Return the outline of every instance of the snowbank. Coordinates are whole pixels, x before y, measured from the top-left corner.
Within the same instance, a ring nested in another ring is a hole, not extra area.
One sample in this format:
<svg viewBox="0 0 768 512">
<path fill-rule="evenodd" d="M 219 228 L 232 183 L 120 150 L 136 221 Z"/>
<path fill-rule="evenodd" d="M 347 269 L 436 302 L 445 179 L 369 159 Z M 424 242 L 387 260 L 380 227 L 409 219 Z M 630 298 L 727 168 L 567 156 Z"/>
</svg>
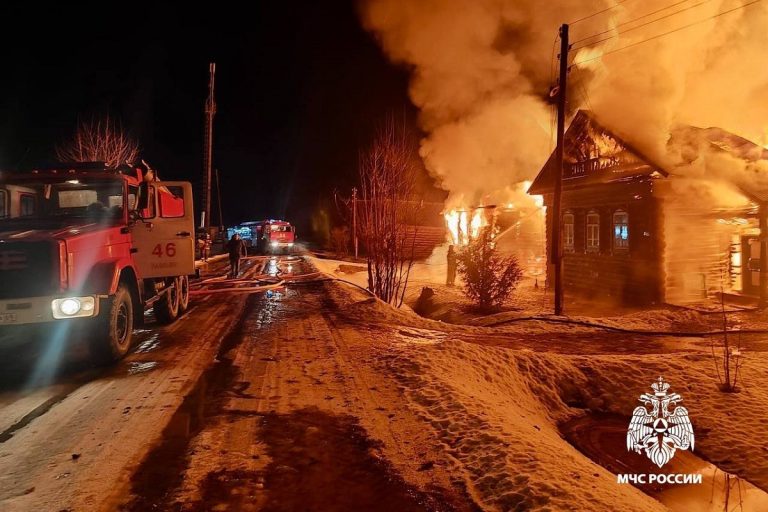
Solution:
<svg viewBox="0 0 768 512">
<path fill-rule="evenodd" d="M 480 503 L 504 510 L 665 510 L 657 502 L 631 487 L 616 485 L 616 477 L 579 453 L 562 439 L 556 425 L 588 410 L 611 412 L 630 416 L 640 396 L 660 374 L 672 384 L 673 390 L 682 394 L 696 430 L 696 453 L 724 469 L 745 478 L 764 489 L 768 488 L 768 452 L 763 441 L 768 433 L 764 412 L 768 403 L 768 364 L 755 356 L 744 367 L 745 388 L 738 394 L 724 394 L 716 390 L 711 359 L 704 353 L 575 356 L 477 345 L 451 337 L 437 343 L 394 341 L 381 359 L 382 370 L 395 376 L 414 411 L 429 423 L 456 463 L 456 470 L 465 474 Z"/>
<path fill-rule="evenodd" d="M 388 341 L 377 350 L 376 364 L 383 378 L 394 378 L 413 412 L 424 420 L 453 461 L 452 473 L 463 479 L 477 501 L 492 510 L 666 510 L 661 504 L 631 486 L 617 484 L 615 476 L 578 452 L 562 438 L 557 424 L 589 412 L 608 412 L 630 417 L 641 393 L 649 392 L 649 385 L 661 376 L 683 397 L 695 429 L 697 455 L 763 488 L 768 490 L 768 426 L 765 412 L 768 408 L 768 345 L 758 336 L 746 337 L 741 393 L 728 394 L 719 392 L 708 339 L 654 338 L 621 335 L 593 327 L 537 321 L 513 322 L 496 327 L 455 325 L 422 318 L 359 295 L 356 301 L 344 307 L 344 316 L 380 332 L 373 339 Z M 578 317 L 574 319 L 630 330 L 673 330 L 704 331 L 722 326 L 722 317 L 683 309 L 662 309 L 604 318 Z M 729 323 L 750 322 L 761 327 L 766 321 L 753 313 L 729 314 Z M 494 320 L 503 320 L 521 315 L 521 311 L 503 313 Z"/>
<path fill-rule="evenodd" d="M 717 390 L 714 370 L 706 339 L 678 345 L 679 339 L 634 338 L 625 344 L 621 335 L 587 327 L 531 322 L 495 327 L 453 325 L 418 317 L 352 291 L 336 287 L 336 293 L 355 297 L 342 308 L 345 319 L 363 324 L 377 334 L 370 339 L 378 341 L 373 362 L 382 378 L 395 380 L 410 410 L 423 420 L 453 464 L 447 470 L 464 482 L 475 500 L 488 510 L 538 510 L 645 511 L 666 510 L 662 504 L 629 485 L 617 485 L 615 476 L 583 455 L 562 438 L 558 424 L 589 412 L 608 412 L 629 417 L 639 398 L 661 374 L 672 386 L 672 390 L 683 395 L 696 432 L 696 455 L 768 490 L 768 451 L 764 441 L 768 436 L 765 411 L 768 407 L 768 359 L 757 345 L 743 367 L 743 391 L 726 395 Z M 630 316 L 625 324 L 620 317 L 602 320 L 639 328 L 657 325 L 658 311 Z M 696 322 L 699 317 L 683 310 L 669 315 L 667 323 Z"/>
</svg>

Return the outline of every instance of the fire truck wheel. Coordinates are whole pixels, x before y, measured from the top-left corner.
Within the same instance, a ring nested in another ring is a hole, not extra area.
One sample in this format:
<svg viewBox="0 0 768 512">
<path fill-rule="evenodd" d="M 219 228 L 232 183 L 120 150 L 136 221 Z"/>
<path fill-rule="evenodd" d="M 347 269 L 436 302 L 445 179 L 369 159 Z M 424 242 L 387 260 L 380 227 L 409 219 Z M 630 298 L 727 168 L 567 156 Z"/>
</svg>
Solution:
<svg viewBox="0 0 768 512">
<path fill-rule="evenodd" d="M 155 304 L 154 309 L 156 318 L 160 323 L 167 324 L 171 323 L 177 319 L 179 315 L 180 298 L 179 293 L 178 280 L 174 280 L 173 284 L 168 289 L 163 295 Z"/>
<path fill-rule="evenodd" d="M 115 295 L 110 299 L 103 315 L 97 319 L 98 327 L 91 338 L 91 352 L 94 358 L 99 362 L 105 363 L 117 361 L 126 355 L 131 347 L 133 326 L 133 305 L 130 292 L 126 287 L 120 285 Z"/>
<path fill-rule="evenodd" d="M 189 281 L 188 276 L 182 276 L 177 279 L 177 284 L 179 291 L 179 306 L 180 314 L 184 312 L 188 309 L 189 303 Z"/>
</svg>

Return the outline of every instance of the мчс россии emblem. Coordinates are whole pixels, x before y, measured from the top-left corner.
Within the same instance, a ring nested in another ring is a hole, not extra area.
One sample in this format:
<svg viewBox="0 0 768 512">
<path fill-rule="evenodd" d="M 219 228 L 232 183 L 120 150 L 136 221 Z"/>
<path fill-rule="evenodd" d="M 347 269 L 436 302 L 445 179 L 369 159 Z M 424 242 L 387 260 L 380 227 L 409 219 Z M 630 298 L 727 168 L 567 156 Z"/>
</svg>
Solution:
<svg viewBox="0 0 768 512">
<path fill-rule="evenodd" d="M 694 434 L 687 408 L 678 405 L 670 412 L 669 407 L 682 401 L 682 397 L 676 393 L 666 393 L 671 385 L 659 377 L 659 381 L 652 384 L 653 394 L 643 393 L 638 400 L 645 405 L 636 407 L 631 418 L 627 434 L 627 450 L 639 453 L 645 452 L 646 456 L 660 468 L 674 457 L 676 450 L 694 449 Z M 646 407 L 651 405 L 651 411 Z"/>
</svg>

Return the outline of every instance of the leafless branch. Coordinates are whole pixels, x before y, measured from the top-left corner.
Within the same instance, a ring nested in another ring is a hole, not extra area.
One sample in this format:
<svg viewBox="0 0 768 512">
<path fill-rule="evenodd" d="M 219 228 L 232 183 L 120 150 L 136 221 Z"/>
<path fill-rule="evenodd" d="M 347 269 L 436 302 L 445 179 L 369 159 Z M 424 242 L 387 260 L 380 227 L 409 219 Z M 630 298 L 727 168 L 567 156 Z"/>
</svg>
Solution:
<svg viewBox="0 0 768 512">
<path fill-rule="evenodd" d="M 62 144 L 56 147 L 56 158 L 62 162 L 103 162 L 109 166 L 115 166 L 125 163 L 134 163 L 138 160 L 139 152 L 139 144 L 125 132 L 119 123 L 107 116 L 106 117 L 87 121 L 81 121 L 78 125 L 73 136 Z"/>
<path fill-rule="evenodd" d="M 360 197 L 356 204 L 358 217 L 357 230 L 367 256 L 369 289 L 382 300 L 398 307 L 402 304 L 405 290 L 413 263 L 415 233 L 413 229 L 419 202 L 413 201 L 416 179 L 414 160 L 415 150 L 407 132 L 391 119 L 382 126 L 370 148 L 361 154 L 359 163 Z"/>
</svg>

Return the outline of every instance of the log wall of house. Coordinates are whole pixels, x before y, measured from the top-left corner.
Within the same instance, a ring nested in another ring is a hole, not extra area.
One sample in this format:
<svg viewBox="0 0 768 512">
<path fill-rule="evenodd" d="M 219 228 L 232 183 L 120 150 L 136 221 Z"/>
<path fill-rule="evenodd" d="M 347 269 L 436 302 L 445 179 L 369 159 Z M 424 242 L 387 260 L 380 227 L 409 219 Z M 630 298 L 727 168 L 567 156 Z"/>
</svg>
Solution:
<svg viewBox="0 0 768 512">
<path fill-rule="evenodd" d="M 563 195 L 562 212 L 574 214 L 574 249 L 564 253 L 563 265 L 564 287 L 566 294 L 575 292 L 585 296 L 605 298 L 628 304 L 644 304 L 657 303 L 663 299 L 663 271 L 660 251 L 661 233 L 659 221 L 659 203 L 652 193 L 652 180 L 592 185 L 587 188 L 565 189 Z M 615 249 L 613 242 L 613 215 L 618 209 L 628 213 L 629 236 L 629 249 Z M 592 253 L 586 249 L 586 216 L 590 211 L 600 214 L 600 250 Z M 552 217 L 551 212 L 552 196 L 548 195 L 544 198 L 547 205 L 547 239 L 551 240 Z"/>
<path fill-rule="evenodd" d="M 424 260 L 429 257 L 437 246 L 447 243 L 447 232 L 444 226 L 437 227 L 431 226 L 422 226 L 406 225 L 404 231 L 405 240 L 404 247 L 408 255 L 413 250 L 413 259 L 419 261 Z"/>
<path fill-rule="evenodd" d="M 684 197 L 673 192 L 670 183 L 660 183 L 656 188 L 656 195 L 660 201 L 664 234 L 662 247 L 665 275 L 664 289 L 666 303 L 683 304 L 700 301 L 720 291 L 722 287 L 725 291 L 729 291 L 731 281 L 728 273 L 729 253 L 732 236 L 738 233 L 738 228 L 718 221 L 710 202 L 705 200 L 697 200 L 691 193 Z"/>
<path fill-rule="evenodd" d="M 435 248 L 448 242 L 448 232 L 442 212 L 444 207 L 443 203 L 420 201 L 402 201 L 402 207 L 398 209 L 398 213 L 404 214 L 402 230 L 402 235 L 405 239 L 402 245 L 405 257 L 413 256 L 414 260 L 420 261 L 426 259 L 431 255 Z M 362 212 L 366 207 L 366 200 L 357 200 L 358 212 Z M 366 246 L 361 242 L 359 250 L 362 254 L 366 253 Z"/>
</svg>

